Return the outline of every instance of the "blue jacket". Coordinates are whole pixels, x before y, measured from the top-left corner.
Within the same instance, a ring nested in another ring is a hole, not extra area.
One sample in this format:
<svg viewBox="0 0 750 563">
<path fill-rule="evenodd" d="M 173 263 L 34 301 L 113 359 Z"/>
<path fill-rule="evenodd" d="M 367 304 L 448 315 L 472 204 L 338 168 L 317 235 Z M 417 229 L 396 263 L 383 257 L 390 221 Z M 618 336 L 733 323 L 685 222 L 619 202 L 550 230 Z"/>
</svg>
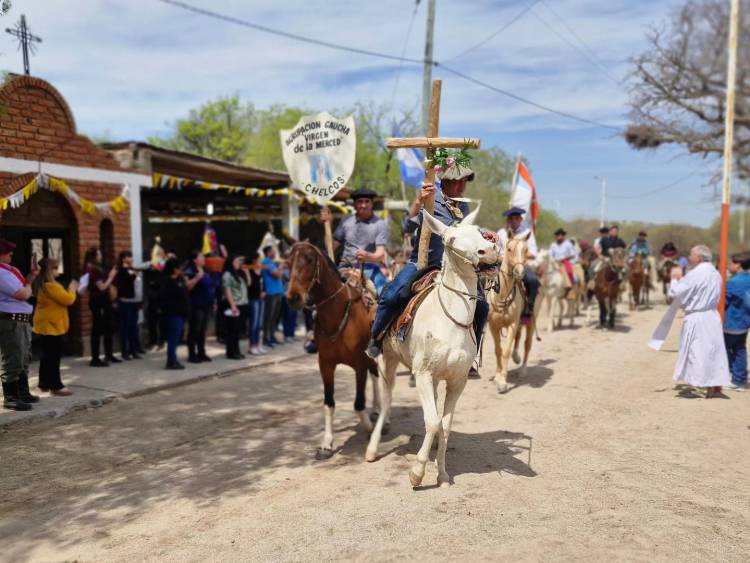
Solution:
<svg viewBox="0 0 750 563">
<path fill-rule="evenodd" d="M 724 329 L 734 331 L 748 331 L 750 328 L 750 272 L 743 271 L 730 278 L 727 283 Z"/>
<path fill-rule="evenodd" d="M 403 227 L 404 232 L 414 234 L 412 255 L 411 253 L 410 261 L 416 263 L 418 259 L 419 242 L 421 231 L 422 211 L 414 217 L 407 216 L 404 220 Z M 446 204 L 441 190 L 437 190 L 435 194 L 433 216 L 445 225 L 450 226 L 460 222 L 461 219 L 455 217 Z M 437 235 L 433 233 L 431 235 L 428 254 L 428 266 L 440 266 L 443 257 L 444 247 L 442 239 Z M 461 211 L 464 217 L 469 214 L 469 208 L 468 203 L 461 201 L 457 206 Z"/>
</svg>

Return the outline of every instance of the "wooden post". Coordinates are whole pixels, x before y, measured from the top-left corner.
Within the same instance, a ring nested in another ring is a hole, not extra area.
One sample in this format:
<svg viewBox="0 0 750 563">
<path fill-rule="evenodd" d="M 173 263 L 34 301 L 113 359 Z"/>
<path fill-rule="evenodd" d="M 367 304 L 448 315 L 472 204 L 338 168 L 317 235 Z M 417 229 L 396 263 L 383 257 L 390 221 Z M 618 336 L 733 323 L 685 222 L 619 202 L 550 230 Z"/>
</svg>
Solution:
<svg viewBox="0 0 750 563">
<path fill-rule="evenodd" d="M 332 222 L 332 215 L 328 206 L 324 204 L 323 208 L 327 210 L 329 214 L 330 220 L 325 222 L 324 223 L 324 239 L 326 250 L 331 260 L 335 262 L 334 252 L 333 247 L 333 242 L 331 222 Z"/>
<path fill-rule="evenodd" d="M 429 138 L 438 137 L 439 131 L 439 114 L 442 80 L 433 80 L 432 87 L 427 134 Z M 421 225 L 421 230 L 418 251 L 417 269 L 424 268 L 427 264 L 430 239 L 432 232 L 424 219 Z M 431 162 L 434 152 L 434 148 L 428 147 L 426 154 L 427 163 L 426 178 L 426 183 L 435 184 L 435 172 L 434 167 Z M 434 212 L 434 196 L 430 196 L 424 203 L 423 208 L 431 214 Z"/>
<path fill-rule="evenodd" d="M 737 56 L 737 42 L 739 18 L 739 0 L 731 0 L 727 77 L 724 156 L 722 201 L 721 216 L 721 235 L 719 268 L 722 279 L 722 290 L 719 311 L 723 319 L 725 307 L 725 298 L 727 273 L 728 233 L 730 213 L 729 208 L 731 189 L 731 183 L 733 152 L 733 142 L 735 107 L 735 91 Z"/>
</svg>

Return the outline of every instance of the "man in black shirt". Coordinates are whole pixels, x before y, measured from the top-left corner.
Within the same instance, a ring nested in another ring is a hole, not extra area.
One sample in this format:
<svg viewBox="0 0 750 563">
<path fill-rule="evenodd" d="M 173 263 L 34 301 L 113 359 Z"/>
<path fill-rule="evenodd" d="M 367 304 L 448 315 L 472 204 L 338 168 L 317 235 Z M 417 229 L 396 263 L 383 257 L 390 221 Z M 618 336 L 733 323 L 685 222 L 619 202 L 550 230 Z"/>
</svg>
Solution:
<svg viewBox="0 0 750 563">
<path fill-rule="evenodd" d="M 626 242 L 618 236 L 619 229 L 617 225 L 612 225 L 609 230 L 609 234 L 601 239 L 602 256 L 609 257 L 609 251 L 615 248 L 621 248 L 626 249 Z"/>
</svg>

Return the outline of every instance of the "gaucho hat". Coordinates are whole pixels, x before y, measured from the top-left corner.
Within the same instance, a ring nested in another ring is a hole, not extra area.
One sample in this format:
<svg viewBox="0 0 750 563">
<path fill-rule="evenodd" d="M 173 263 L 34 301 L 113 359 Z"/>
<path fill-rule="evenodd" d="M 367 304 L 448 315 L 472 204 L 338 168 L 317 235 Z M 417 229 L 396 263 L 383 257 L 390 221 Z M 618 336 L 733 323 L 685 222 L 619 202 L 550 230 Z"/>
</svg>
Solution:
<svg viewBox="0 0 750 563">
<path fill-rule="evenodd" d="M 520 216 L 524 215 L 526 213 L 525 209 L 515 206 L 509 209 L 503 213 L 504 218 L 505 217 L 509 217 L 517 215 Z"/>
<path fill-rule="evenodd" d="M 351 195 L 352 199 L 355 200 L 364 198 L 369 199 L 374 199 L 378 194 L 373 189 L 366 187 L 361 187 L 353 192 Z"/>
<path fill-rule="evenodd" d="M 439 172 L 437 176 L 441 181 L 448 180 L 460 180 L 464 179 L 467 181 L 473 181 L 475 174 L 473 170 L 466 166 L 458 166 L 454 164 Z"/>
<path fill-rule="evenodd" d="M 554 233 L 555 236 L 563 235 L 563 236 L 567 235 L 567 232 L 562 228 L 558 228 Z"/>
</svg>

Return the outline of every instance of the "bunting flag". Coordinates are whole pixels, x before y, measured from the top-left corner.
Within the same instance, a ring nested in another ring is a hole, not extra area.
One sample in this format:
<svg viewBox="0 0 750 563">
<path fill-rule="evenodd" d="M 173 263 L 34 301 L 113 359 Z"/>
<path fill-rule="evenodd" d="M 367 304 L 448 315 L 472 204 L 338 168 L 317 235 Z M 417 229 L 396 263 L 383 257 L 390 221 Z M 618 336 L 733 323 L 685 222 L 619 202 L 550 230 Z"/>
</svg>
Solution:
<svg viewBox="0 0 750 563">
<path fill-rule="evenodd" d="M 62 180 L 43 174 L 39 174 L 25 186 L 9 196 L 0 198 L 0 212 L 9 209 L 14 209 L 21 206 L 34 194 L 40 189 L 44 189 L 59 193 L 78 205 L 83 213 L 90 215 L 96 213 L 108 214 L 112 212 L 119 213 L 125 210 L 129 203 L 129 195 L 128 188 L 124 186 L 119 196 L 112 200 L 100 203 L 95 203 L 80 196 Z"/>
<path fill-rule="evenodd" d="M 299 201 L 319 205 L 318 201 L 312 197 L 308 197 L 289 188 L 260 188 L 212 183 L 158 173 L 152 173 L 152 189 L 173 189 L 194 188 L 208 190 L 224 190 L 230 193 L 241 194 L 250 197 L 268 197 L 280 195 L 289 195 Z M 343 214 L 354 214 L 354 208 L 329 199 L 327 205 Z"/>
<path fill-rule="evenodd" d="M 516 165 L 515 178 L 515 184 L 512 188 L 510 204 L 511 207 L 516 206 L 525 210 L 524 223 L 528 226 L 535 232 L 537 219 L 539 214 L 539 209 L 537 197 L 537 192 L 529 171 L 523 163 L 519 160 Z"/>
</svg>

